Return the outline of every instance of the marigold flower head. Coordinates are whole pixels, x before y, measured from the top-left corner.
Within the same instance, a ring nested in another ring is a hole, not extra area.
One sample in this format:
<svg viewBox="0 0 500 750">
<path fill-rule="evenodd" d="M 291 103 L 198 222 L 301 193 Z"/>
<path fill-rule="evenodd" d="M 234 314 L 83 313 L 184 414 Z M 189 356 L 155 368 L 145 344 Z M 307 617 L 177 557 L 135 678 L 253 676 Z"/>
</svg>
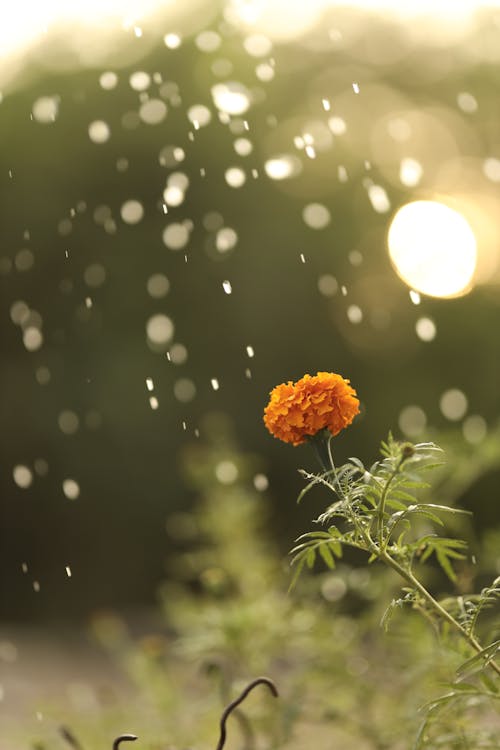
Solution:
<svg viewBox="0 0 500 750">
<path fill-rule="evenodd" d="M 326 429 L 334 436 L 350 424 L 359 412 L 359 401 L 356 397 L 356 391 L 349 385 L 350 381 L 335 373 L 319 372 L 315 376 L 305 375 L 295 383 L 291 381 L 276 386 L 270 393 L 270 401 L 264 411 L 264 423 L 272 435 L 295 446 L 301 444 L 321 430 Z"/>
</svg>

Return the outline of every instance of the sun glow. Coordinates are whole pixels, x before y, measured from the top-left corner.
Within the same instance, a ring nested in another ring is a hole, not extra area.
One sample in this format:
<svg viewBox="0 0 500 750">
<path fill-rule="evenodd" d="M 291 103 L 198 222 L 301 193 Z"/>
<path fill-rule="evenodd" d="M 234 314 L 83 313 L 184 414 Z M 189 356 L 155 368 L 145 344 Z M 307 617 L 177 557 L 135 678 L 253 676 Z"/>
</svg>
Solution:
<svg viewBox="0 0 500 750">
<path fill-rule="evenodd" d="M 31 44 L 41 40 L 57 25 L 79 23 L 77 24 L 100 27 L 107 25 L 125 30 L 137 28 L 143 18 L 162 5 L 161 0 L 71 0 L 45 0 L 41 3 L 36 0 L 18 0 L 18 2 L 6 4 L 5 9 L 0 11 L 0 57 L 5 57 L 15 52 L 21 51 Z"/>
<path fill-rule="evenodd" d="M 471 227 L 463 215 L 443 203 L 435 201 L 415 201 L 400 208 L 393 219 L 388 232 L 388 245 L 390 258 L 398 274 L 411 288 L 430 296 L 445 298 L 459 296 L 468 292 L 471 288 L 477 261 L 476 239 Z"/>
</svg>

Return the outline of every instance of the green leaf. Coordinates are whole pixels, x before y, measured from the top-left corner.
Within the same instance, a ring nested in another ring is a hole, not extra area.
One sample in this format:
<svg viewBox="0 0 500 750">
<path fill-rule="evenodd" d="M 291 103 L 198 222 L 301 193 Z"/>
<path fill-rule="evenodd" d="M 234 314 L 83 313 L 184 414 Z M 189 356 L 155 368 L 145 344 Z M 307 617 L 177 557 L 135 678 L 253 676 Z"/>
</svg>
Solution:
<svg viewBox="0 0 500 750">
<path fill-rule="evenodd" d="M 405 515 L 419 515 L 427 518 L 437 524 L 437 525 L 444 526 L 443 521 L 435 514 L 426 509 L 425 506 L 418 505 L 407 509 Z"/>
<path fill-rule="evenodd" d="M 389 498 L 391 499 L 395 498 L 401 500 L 403 500 L 412 504 L 416 501 L 414 496 L 402 490 L 394 489 L 389 491 Z"/>
<path fill-rule="evenodd" d="M 297 504 L 299 504 L 305 495 L 310 491 L 312 487 L 320 482 L 320 476 L 314 476 L 314 478 L 302 489 L 297 498 Z M 300 472 L 305 476 L 310 476 L 304 472 Z"/>
<path fill-rule="evenodd" d="M 405 478 L 411 476 L 405 473 L 404 486 L 409 489 L 427 489 L 431 486 L 429 483 L 416 479 L 409 479 Z M 412 478 L 418 476 L 412 474 Z"/>
<path fill-rule="evenodd" d="M 403 512 L 406 511 L 407 507 L 405 504 L 393 499 L 391 495 L 386 501 L 386 506 L 395 510 Z"/>
<path fill-rule="evenodd" d="M 314 547 L 310 547 L 307 551 L 305 557 L 307 566 L 310 570 L 313 567 L 316 559 L 316 551 Z"/>
<path fill-rule="evenodd" d="M 438 548 L 436 551 L 436 556 L 439 563 L 441 567 L 450 580 L 454 582 L 458 579 L 452 567 L 449 559 L 446 553 L 442 549 Z"/>
<path fill-rule="evenodd" d="M 483 649 L 465 662 L 456 670 L 457 678 L 464 678 L 482 669 L 493 659 L 500 650 L 500 640 L 497 640 Z"/>
<path fill-rule="evenodd" d="M 445 465 L 445 461 L 440 461 L 438 462 L 426 463 L 422 463 L 419 467 L 420 472 L 421 471 L 428 471 L 441 467 Z"/>
<path fill-rule="evenodd" d="M 363 473 L 365 472 L 365 468 L 363 464 L 359 458 L 355 457 L 351 457 L 347 460 L 357 468 Z"/>
<path fill-rule="evenodd" d="M 296 557 L 291 563 L 292 565 L 296 564 L 295 570 L 288 588 L 289 593 L 294 589 L 304 567 L 306 559 L 304 555 L 301 557 Z"/>
<path fill-rule="evenodd" d="M 327 544 L 321 544 L 319 547 L 319 551 L 320 555 L 325 563 L 329 569 L 335 569 L 335 562 L 334 557 L 331 550 Z"/>
</svg>

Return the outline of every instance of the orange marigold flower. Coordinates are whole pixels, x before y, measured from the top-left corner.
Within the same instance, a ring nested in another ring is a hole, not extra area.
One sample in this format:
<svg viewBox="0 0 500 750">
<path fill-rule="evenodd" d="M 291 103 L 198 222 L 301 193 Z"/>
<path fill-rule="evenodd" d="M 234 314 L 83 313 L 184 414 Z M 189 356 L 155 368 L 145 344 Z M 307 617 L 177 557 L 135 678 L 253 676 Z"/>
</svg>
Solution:
<svg viewBox="0 0 500 750">
<path fill-rule="evenodd" d="M 277 386 L 270 392 L 270 401 L 264 411 L 264 423 L 272 435 L 295 446 L 304 442 L 308 438 L 325 428 L 334 436 L 350 424 L 359 412 L 359 401 L 356 397 L 356 391 L 349 385 L 350 381 L 335 373 L 319 372 L 314 376 L 306 375 L 294 383 L 290 381 Z"/>
</svg>

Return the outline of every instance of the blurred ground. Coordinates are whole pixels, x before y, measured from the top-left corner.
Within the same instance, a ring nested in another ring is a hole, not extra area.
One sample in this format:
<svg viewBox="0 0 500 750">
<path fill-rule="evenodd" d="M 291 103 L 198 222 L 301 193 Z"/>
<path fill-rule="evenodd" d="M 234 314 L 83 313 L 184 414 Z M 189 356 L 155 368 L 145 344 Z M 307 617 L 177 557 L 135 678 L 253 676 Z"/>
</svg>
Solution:
<svg viewBox="0 0 500 750">
<path fill-rule="evenodd" d="M 124 674 L 103 650 L 91 642 L 84 631 L 74 628 L 59 629 L 52 626 L 39 627 L 19 626 L 9 628 L 4 625 L 0 631 L 0 724 L 2 728 L 0 750 L 19 750 L 19 746 L 5 744 L 7 737 L 24 737 L 23 747 L 27 747 L 26 742 L 28 737 L 36 738 L 37 733 L 56 730 L 67 721 L 68 716 L 79 712 L 90 715 L 100 707 L 110 707 L 117 702 L 128 703 L 134 694 L 134 690 Z"/>
</svg>

